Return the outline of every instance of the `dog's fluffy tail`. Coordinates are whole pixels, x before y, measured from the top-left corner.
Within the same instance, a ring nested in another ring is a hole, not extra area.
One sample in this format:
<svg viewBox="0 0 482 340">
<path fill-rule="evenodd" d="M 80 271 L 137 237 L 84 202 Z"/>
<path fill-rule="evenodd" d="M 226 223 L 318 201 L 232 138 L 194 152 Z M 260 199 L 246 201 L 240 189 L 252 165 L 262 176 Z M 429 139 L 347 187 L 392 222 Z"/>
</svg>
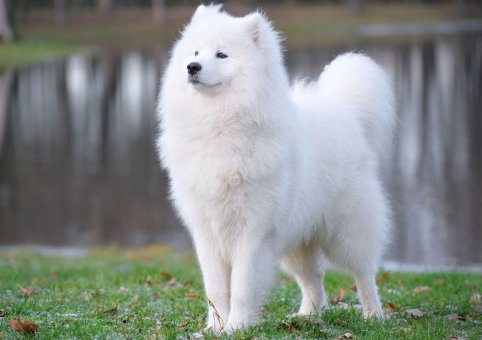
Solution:
<svg viewBox="0 0 482 340">
<path fill-rule="evenodd" d="M 348 53 L 338 57 L 325 67 L 318 81 L 319 90 L 325 95 L 343 102 L 354 107 L 360 117 L 368 143 L 381 159 L 391 149 L 392 133 L 395 122 L 394 96 L 390 79 L 383 69 L 370 58 L 362 54 Z"/>
</svg>

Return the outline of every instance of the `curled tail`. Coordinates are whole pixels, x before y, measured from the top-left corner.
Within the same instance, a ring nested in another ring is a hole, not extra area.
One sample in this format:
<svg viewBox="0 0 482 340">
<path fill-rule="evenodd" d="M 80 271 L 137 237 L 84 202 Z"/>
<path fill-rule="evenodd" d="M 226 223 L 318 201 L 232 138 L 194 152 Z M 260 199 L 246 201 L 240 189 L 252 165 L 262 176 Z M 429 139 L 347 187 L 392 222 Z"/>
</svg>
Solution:
<svg viewBox="0 0 482 340">
<path fill-rule="evenodd" d="M 318 80 L 318 88 L 323 94 L 332 98 L 336 98 L 355 108 L 361 121 L 368 143 L 381 159 L 391 149 L 392 133 L 395 122 L 394 96 L 390 79 L 383 69 L 370 58 L 364 55 L 355 53 L 347 53 L 337 57 L 328 65 L 324 69 Z"/>
</svg>

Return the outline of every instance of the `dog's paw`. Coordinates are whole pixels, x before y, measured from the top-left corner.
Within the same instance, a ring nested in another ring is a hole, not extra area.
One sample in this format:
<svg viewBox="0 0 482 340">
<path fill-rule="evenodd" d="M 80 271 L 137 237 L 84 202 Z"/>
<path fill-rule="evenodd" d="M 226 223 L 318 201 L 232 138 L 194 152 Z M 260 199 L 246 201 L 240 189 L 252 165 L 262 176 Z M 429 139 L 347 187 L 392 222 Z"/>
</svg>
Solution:
<svg viewBox="0 0 482 340">
<path fill-rule="evenodd" d="M 370 310 L 363 310 L 363 317 L 366 319 L 385 320 L 385 315 L 381 309 L 377 309 L 373 310 L 369 309 Z"/>
<path fill-rule="evenodd" d="M 257 322 L 255 321 L 228 321 L 223 330 L 226 334 L 230 335 L 235 332 L 240 330 L 245 329 L 255 324 Z"/>
</svg>

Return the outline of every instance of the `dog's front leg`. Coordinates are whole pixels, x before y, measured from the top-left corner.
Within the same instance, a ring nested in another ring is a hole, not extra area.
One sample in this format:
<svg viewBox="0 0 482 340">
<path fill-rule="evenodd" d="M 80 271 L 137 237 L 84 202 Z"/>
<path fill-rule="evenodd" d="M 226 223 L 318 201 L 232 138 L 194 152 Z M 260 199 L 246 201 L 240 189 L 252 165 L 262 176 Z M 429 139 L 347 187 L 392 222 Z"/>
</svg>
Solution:
<svg viewBox="0 0 482 340">
<path fill-rule="evenodd" d="M 230 279 L 230 272 L 228 264 L 224 260 L 220 253 L 216 243 L 210 232 L 203 231 L 193 233 L 195 246 L 203 277 L 205 291 L 208 301 L 208 307 L 207 324 L 206 329 L 210 329 L 216 333 L 220 332 L 224 327 L 228 319 L 229 311 Z"/>
<path fill-rule="evenodd" d="M 259 315 L 259 310 L 275 278 L 277 263 L 277 259 L 272 248 L 268 242 L 262 242 L 248 238 L 238 244 L 232 262 L 230 312 L 228 322 L 224 329 L 229 333 L 235 330 L 255 324 L 258 320 Z"/>
</svg>

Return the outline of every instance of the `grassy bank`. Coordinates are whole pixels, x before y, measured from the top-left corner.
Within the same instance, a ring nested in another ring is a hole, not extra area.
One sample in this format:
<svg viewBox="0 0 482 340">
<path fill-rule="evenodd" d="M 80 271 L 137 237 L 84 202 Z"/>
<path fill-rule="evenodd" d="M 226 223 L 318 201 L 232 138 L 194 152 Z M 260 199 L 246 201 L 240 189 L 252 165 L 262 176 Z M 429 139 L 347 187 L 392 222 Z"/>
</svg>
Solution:
<svg viewBox="0 0 482 340">
<path fill-rule="evenodd" d="M 27 335 L 36 328 L 35 334 L 43 338 L 73 337 L 88 338 L 94 337 L 149 338 L 188 336 L 202 328 L 204 323 L 205 301 L 199 272 L 192 254 L 178 254 L 166 248 L 150 248 L 135 251 L 99 250 L 85 257 L 73 258 L 47 257 L 25 251 L 13 253 L 0 252 L 0 338 L 12 338 Z M 281 275 L 277 286 L 262 311 L 263 321 L 260 325 L 235 335 L 239 338 L 265 337 L 270 338 L 332 338 L 343 337 L 379 339 L 393 338 L 438 339 L 453 337 L 478 340 L 482 334 L 482 304 L 480 300 L 482 289 L 482 275 L 457 273 L 410 274 L 381 272 L 378 279 L 382 298 L 390 318 L 383 322 L 363 320 L 355 306 L 357 302 L 352 277 L 329 271 L 325 281 L 331 301 L 338 301 L 338 306 L 312 318 L 289 318 L 285 316 L 295 312 L 300 300 L 300 295 L 295 283 L 288 277 Z M 24 326 L 26 331 L 13 330 Z"/>
<path fill-rule="evenodd" d="M 56 26 L 53 20 L 54 16 L 51 11 L 32 12 L 27 16 L 19 19 L 17 29 L 19 41 L 10 45 L 0 44 L 0 68 L 10 68 L 50 57 L 63 55 L 95 46 L 107 46 L 113 48 L 134 48 L 157 45 L 167 48 L 169 44 L 177 35 L 183 24 L 190 18 L 193 8 L 169 8 L 167 19 L 163 25 L 153 24 L 150 10 L 118 9 L 108 16 L 103 16 L 96 12 L 76 11 L 69 12 L 65 26 Z M 404 23 L 429 23 L 467 19 L 482 18 L 482 7 L 475 5 L 457 8 L 451 5 L 443 5 L 425 6 L 413 5 L 386 5 L 366 6 L 361 13 L 355 13 L 345 6 L 313 5 L 295 6 L 291 5 L 275 6 L 263 8 L 276 27 L 286 35 L 288 47 L 310 46 L 315 44 L 352 42 L 356 37 L 354 33 L 359 25 L 379 23 L 391 24 Z M 234 6 L 228 6 L 228 10 L 237 15 L 243 15 L 256 8 Z"/>
</svg>

